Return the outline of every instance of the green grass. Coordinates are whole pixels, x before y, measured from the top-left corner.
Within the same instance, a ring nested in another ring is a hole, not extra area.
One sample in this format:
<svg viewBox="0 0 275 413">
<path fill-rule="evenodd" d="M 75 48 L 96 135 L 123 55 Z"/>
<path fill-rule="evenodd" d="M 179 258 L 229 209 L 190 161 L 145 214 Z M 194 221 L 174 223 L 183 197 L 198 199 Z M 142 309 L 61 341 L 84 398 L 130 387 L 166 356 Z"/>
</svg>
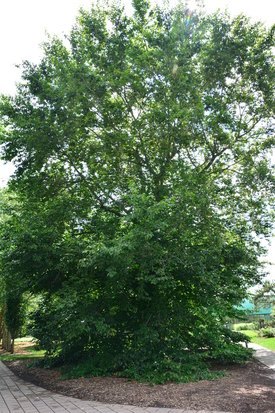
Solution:
<svg viewBox="0 0 275 413">
<path fill-rule="evenodd" d="M 255 330 L 243 330 L 242 333 L 245 334 L 250 337 L 252 342 L 253 342 L 253 339 L 258 336 L 257 333 L 257 331 Z"/>
<path fill-rule="evenodd" d="M 270 350 L 275 351 L 275 338 L 268 338 L 258 337 L 257 331 L 255 330 L 245 330 L 241 332 L 249 336 L 251 340 L 251 342 L 262 346 Z"/>
<path fill-rule="evenodd" d="M 33 344 L 33 337 L 29 336 L 25 336 L 27 337 L 22 337 L 15 339 L 15 345 L 16 343 L 27 342 L 32 342 Z"/>
<path fill-rule="evenodd" d="M 254 338 L 253 338 L 252 342 L 273 351 L 275 351 L 275 338 L 268 338 L 256 337 Z"/>
<path fill-rule="evenodd" d="M 14 354 L 6 353 L 0 354 L 0 360 L 3 361 L 10 361 L 24 359 L 38 359 L 43 357 L 46 351 L 42 350 L 37 350 L 35 347 L 35 342 L 33 342 L 33 338 L 31 337 L 22 337 L 24 338 L 19 338 L 15 340 L 15 352 Z M 23 343 L 27 343 L 27 346 L 24 346 L 24 352 L 22 352 L 21 353 L 19 345 Z"/>
<path fill-rule="evenodd" d="M 33 351 L 28 354 L 1 354 L 0 356 L 0 360 L 3 361 L 11 361 L 23 359 L 35 359 L 42 358 L 44 355 L 44 351 L 42 350 L 38 350 L 40 351 Z"/>
</svg>

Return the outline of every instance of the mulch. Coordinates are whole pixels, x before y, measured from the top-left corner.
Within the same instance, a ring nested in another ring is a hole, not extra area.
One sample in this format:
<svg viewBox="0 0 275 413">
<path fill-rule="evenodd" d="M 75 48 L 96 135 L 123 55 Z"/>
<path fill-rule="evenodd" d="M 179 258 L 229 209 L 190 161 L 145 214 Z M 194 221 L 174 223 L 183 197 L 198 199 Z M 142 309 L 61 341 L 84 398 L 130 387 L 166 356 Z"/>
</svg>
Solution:
<svg viewBox="0 0 275 413">
<path fill-rule="evenodd" d="M 86 400 L 100 401 L 104 403 L 127 404 L 145 407 L 160 407 L 196 410 L 208 410 L 225 411 L 235 413 L 275 413 L 275 379 L 270 377 L 274 372 L 257 361 L 250 362 L 242 366 L 227 366 L 225 376 L 217 380 L 183 384 L 169 383 L 162 385 L 150 385 L 122 378 L 112 377 L 98 377 L 61 380 L 61 372 L 57 369 L 46 369 L 34 367 L 28 367 L 29 360 L 18 360 L 4 363 L 17 375 L 28 381 L 52 391 L 62 394 Z"/>
</svg>

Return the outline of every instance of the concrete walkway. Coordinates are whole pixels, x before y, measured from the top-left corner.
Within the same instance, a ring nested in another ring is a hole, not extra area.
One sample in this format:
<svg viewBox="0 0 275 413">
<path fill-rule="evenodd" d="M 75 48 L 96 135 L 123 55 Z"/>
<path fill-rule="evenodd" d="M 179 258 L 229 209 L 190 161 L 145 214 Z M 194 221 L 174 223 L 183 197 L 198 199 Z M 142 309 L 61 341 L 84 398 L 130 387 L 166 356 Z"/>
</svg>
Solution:
<svg viewBox="0 0 275 413">
<path fill-rule="evenodd" d="M 255 350 L 255 358 L 257 359 L 268 367 L 273 370 L 271 374 L 275 379 L 275 352 L 267 349 L 259 345 L 253 343 L 249 343 L 248 346 L 253 349 Z"/>
<path fill-rule="evenodd" d="M 53 393 L 42 388 L 26 382 L 16 376 L 0 361 L 0 413 L 63 413 L 67 412 L 74 413 L 159 413 L 231 413 L 225 412 L 202 410 L 198 411 L 177 409 L 161 408 L 155 408 L 151 407 L 145 408 L 132 406 L 112 404 L 106 404 L 90 401 L 85 401 Z"/>
</svg>

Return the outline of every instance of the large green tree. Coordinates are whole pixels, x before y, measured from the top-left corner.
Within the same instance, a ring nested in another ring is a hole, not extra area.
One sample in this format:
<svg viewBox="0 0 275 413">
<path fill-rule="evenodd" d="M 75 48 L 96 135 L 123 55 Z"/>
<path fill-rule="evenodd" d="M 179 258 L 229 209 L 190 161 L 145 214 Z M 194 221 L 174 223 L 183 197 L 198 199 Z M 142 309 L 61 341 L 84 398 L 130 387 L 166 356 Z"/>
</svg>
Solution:
<svg viewBox="0 0 275 413">
<path fill-rule="evenodd" d="M 274 185 L 270 162 L 270 153 L 274 141 L 272 135 L 272 80 L 274 73 L 272 62 L 273 31 L 242 16 L 232 19 L 226 15 L 204 16 L 181 7 L 171 10 L 150 7 L 146 1 L 135 0 L 133 15 L 129 16 L 118 6 L 81 12 L 66 42 L 53 38 L 44 44 L 44 56 L 39 64 L 24 63 L 23 79 L 14 98 L 1 97 L 3 159 L 15 162 L 16 172 L 11 184 L 21 202 L 20 216 L 16 223 L 12 219 L 8 233 L 15 248 L 7 254 L 3 252 L 3 259 L 25 288 L 45 297 L 35 315 L 34 331 L 50 354 L 57 354 L 65 360 L 90 354 L 102 370 L 104 359 L 108 368 L 123 369 L 131 365 L 152 366 L 155 360 L 178 360 L 185 350 L 209 349 L 209 355 L 232 344 L 222 324 L 233 312 L 233 305 L 239 303 L 248 287 L 260 279 L 258 256 L 262 253 L 260 238 L 269 236 Z"/>
<path fill-rule="evenodd" d="M 1 241 L 0 254 L 0 339 L 2 339 L 2 347 L 8 351 L 14 352 L 14 340 L 18 337 L 20 330 L 23 325 L 25 317 L 25 302 L 23 294 L 26 289 L 25 285 L 21 281 L 14 272 L 14 267 L 13 262 L 10 263 L 9 257 L 17 246 L 15 229 L 18 218 L 18 207 L 16 198 L 13 194 L 9 194 L 7 190 L 0 190 L 0 237 Z M 9 234 L 10 230 L 13 230 L 13 236 Z M 14 224 L 11 226 L 11 221 Z"/>
</svg>

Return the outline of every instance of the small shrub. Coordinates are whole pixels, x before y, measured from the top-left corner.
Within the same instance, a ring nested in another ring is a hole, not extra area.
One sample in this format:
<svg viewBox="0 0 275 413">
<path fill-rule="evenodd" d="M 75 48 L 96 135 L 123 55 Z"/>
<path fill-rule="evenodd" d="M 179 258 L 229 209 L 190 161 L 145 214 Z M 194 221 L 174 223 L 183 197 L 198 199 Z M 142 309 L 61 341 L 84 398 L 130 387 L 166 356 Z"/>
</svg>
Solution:
<svg viewBox="0 0 275 413">
<path fill-rule="evenodd" d="M 208 354 L 209 359 L 217 361 L 226 364 L 231 363 L 229 364 L 234 363 L 241 364 L 251 359 L 253 355 L 253 351 L 252 349 L 244 348 L 242 345 L 238 344 L 229 343 L 227 344 L 221 345 L 221 346 L 213 350 L 211 350 Z"/>
<path fill-rule="evenodd" d="M 263 328 L 259 330 L 259 336 L 261 337 L 265 337 L 270 338 L 275 337 L 275 328 Z"/>
<path fill-rule="evenodd" d="M 225 343 L 237 343 L 246 342 L 250 342 L 251 340 L 249 336 L 245 334 L 240 332 L 227 329 L 224 329 L 224 339 Z"/>
<path fill-rule="evenodd" d="M 106 367 L 98 367 L 94 361 L 93 359 L 87 359 L 89 360 L 81 361 L 74 365 L 66 365 L 62 367 L 62 379 L 69 379 L 83 377 L 94 377 L 110 375 L 112 374 L 112 371 Z"/>
<path fill-rule="evenodd" d="M 153 363 L 151 362 L 146 363 L 141 366 L 134 365 L 117 374 L 122 377 L 127 377 L 138 381 L 151 383 L 154 384 L 162 384 L 168 382 L 175 382 L 182 383 L 193 382 L 201 380 L 214 380 L 224 375 L 224 372 L 218 371 L 210 371 L 207 364 L 203 361 L 201 357 L 197 355 L 192 356 L 190 353 L 190 356 L 184 357 L 184 359 L 176 361 L 167 357 Z"/>
<path fill-rule="evenodd" d="M 275 328 L 275 318 L 270 320 L 265 321 L 264 328 Z"/>
<path fill-rule="evenodd" d="M 240 323 L 242 324 L 237 324 L 234 326 L 234 330 L 237 331 L 251 330 L 255 330 L 256 329 L 256 325 L 253 323 Z"/>
<path fill-rule="evenodd" d="M 250 329 L 252 330 L 256 330 L 255 331 L 259 330 L 260 326 L 259 327 L 259 322 L 257 321 L 256 320 L 253 324 L 254 327 Z"/>
<path fill-rule="evenodd" d="M 207 364 L 203 359 L 202 354 L 193 354 L 186 352 L 181 355 L 176 361 L 168 356 L 159 357 L 158 359 L 144 361 L 140 363 L 131 363 L 122 369 L 116 369 L 110 364 L 100 368 L 97 358 L 90 358 L 71 366 L 64 366 L 62 369 L 62 378 L 67 379 L 79 377 L 85 377 L 113 375 L 120 377 L 124 377 L 142 382 L 154 384 L 161 384 L 172 381 L 175 382 L 190 382 L 202 380 L 213 380 L 224 375 L 222 371 L 210 371 Z"/>
</svg>

